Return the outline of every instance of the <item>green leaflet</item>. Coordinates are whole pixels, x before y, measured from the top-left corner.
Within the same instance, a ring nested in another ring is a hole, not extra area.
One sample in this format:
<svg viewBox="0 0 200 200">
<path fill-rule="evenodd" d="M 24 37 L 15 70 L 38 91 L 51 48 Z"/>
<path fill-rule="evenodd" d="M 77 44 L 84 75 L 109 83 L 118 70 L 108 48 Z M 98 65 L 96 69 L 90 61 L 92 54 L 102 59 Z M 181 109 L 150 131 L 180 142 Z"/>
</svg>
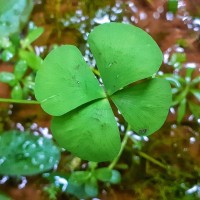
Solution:
<svg viewBox="0 0 200 200">
<path fill-rule="evenodd" d="M 86 63 L 85 62 L 79 50 L 74 46 L 69 45 L 65 45 L 58 48 L 52 51 L 46 58 L 42 66 L 42 69 L 38 71 L 36 78 L 35 92 L 37 100 L 41 102 L 42 108 L 48 113 L 54 116 L 62 115 L 74 109 L 83 104 L 96 99 L 105 97 L 105 94 L 102 88 L 100 87 L 98 82 Z"/>
<path fill-rule="evenodd" d="M 177 122 L 180 124 L 183 119 L 186 112 L 186 102 L 187 102 L 185 98 L 180 102 L 180 103 L 178 107 L 177 116 Z"/>
<path fill-rule="evenodd" d="M 94 161 L 96 162 L 112 160 L 118 154 L 120 147 L 120 140 L 119 133 L 115 119 L 109 103 L 107 99 L 102 99 L 77 109 L 62 116 L 58 117 L 54 117 L 52 121 L 51 128 L 54 138 L 56 139 L 60 146 L 64 147 L 75 155 L 81 157 L 82 159 Z"/>
<path fill-rule="evenodd" d="M 139 28 L 134 26 L 129 25 L 120 23 L 107 23 L 97 27 L 90 33 L 88 41 L 92 52 L 96 60 L 97 66 L 99 70 L 108 94 L 112 94 L 127 85 L 131 83 L 151 76 L 158 71 L 162 61 L 162 54 L 159 48 L 153 39 L 145 32 Z"/>
<path fill-rule="evenodd" d="M 163 79 L 156 78 L 154 79 L 148 80 L 141 83 L 122 90 L 118 92 L 111 96 L 111 98 L 119 110 L 130 125 L 133 130 L 140 135 L 149 135 L 158 130 L 163 124 L 167 116 L 168 112 L 171 102 L 171 94 L 170 96 L 171 90 L 170 85 L 167 81 Z"/>
</svg>

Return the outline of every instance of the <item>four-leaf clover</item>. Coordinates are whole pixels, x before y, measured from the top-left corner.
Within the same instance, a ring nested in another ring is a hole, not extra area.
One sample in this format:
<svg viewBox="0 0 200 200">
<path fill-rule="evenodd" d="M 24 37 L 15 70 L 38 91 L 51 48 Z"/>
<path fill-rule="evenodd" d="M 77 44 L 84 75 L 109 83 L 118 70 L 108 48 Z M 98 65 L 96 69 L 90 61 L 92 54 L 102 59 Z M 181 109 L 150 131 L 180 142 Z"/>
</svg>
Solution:
<svg viewBox="0 0 200 200">
<path fill-rule="evenodd" d="M 75 46 L 69 45 L 64 45 L 53 50 L 49 54 L 45 59 L 42 67 L 38 72 L 36 78 L 35 94 L 43 109 L 49 114 L 54 116 L 51 125 L 51 129 L 54 137 L 60 146 L 62 146 L 73 154 L 84 159 L 98 162 L 111 160 L 116 157 L 120 149 L 120 136 L 116 121 L 109 101 L 113 102 L 119 110 L 124 118 L 135 132 L 141 135 L 150 135 L 161 127 L 167 116 L 171 101 L 171 89 L 169 84 L 166 80 L 152 77 L 158 70 L 162 62 L 162 54 L 159 48 L 153 39 L 144 31 L 132 25 L 117 23 L 107 23 L 96 27 L 89 35 L 88 41 L 103 81 L 104 86 L 101 86 L 89 67 L 84 60 L 81 53 Z"/>
</svg>

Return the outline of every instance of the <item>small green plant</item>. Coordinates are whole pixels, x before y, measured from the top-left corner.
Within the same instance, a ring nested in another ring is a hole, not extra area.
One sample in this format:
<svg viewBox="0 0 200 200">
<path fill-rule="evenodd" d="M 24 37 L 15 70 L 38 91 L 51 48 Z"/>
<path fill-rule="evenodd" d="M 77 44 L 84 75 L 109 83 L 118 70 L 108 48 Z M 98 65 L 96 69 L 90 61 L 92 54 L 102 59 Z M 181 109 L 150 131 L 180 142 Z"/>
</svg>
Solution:
<svg viewBox="0 0 200 200">
<path fill-rule="evenodd" d="M 30 95 L 34 96 L 34 87 L 35 83 L 34 80 L 35 76 L 35 72 L 41 67 L 42 59 L 36 55 L 31 45 L 31 43 L 37 39 L 43 32 L 43 28 L 32 27 L 28 32 L 27 36 L 21 39 L 20 39 L 19 35 L 15 41 L 13 41 L 13 37 L 16 37 L 16 35 L 8 37 L 4 37 L 0 39 L 0 49 L 1 51 L 0 56 L 3 62 L 8 62 L 15 61 L 13 72 L 0 72 L 0 81 L 7 84 L 11 87 L 11 99 L 27 99 Z"/>
<path fill-rule="evenodd" d="M 199 90 L 198 86 L 200 83 L 200 76 L 193 77 L 193 74 L 195 70 L 195 66 L 190 67 L 186 67 L 184 70 L 183 64 L 186 60 L 186 57 L 184 53 L 173 53 L 171 57 L 168 64 L 174 67 L 174 73 L 170 73 L 168 74 L 166 73 L 161 76 L 165 78 L 165 79 L 169 81 L 172 87 L 173 100 L 172 101 L 172 106 L 177 107 L 177 122 L 180 123 L 183 119 L 188 109 L 193 114 L 196 119 L 200 119 L 200 108 L 198 103 L 200 102 L 200 88 Z M 184 75 L 180 74 L 184 71 Z"/>
<path fill-rule="evenodd" d="M 42 107 L 49 114 L 54 116 L 51 124 L 51 128 L 54 137 L 60 146 L 64 148 L 83 159 L 98 162 L 112 160 L 117 156 L 120 150 L 120 137 L 116 121 L 110 103 L 111 101 L 118 108 L 124 118 L 135 132 L 140 135 L 150 135 L 161 127 L 165 120 L 171 103 L 171 90 L 170 86 L 166 80 L 152 77 L 158 70 L 162 61 L 162 54 L 159 48 L 153 39 L 144 31 L 134 26 L 120 23 L 106 23 L 95 28 L 90 34 L 87 41 L 94 56 L 104 85 L 102 87 L 83 59 L 81 53 L 75 46 L 67 45 L 59 47 L 52 51 L 45 59 L 41 68 L 38 72 L 36 76 L 35 94 Z"/>
<path fill-rule="evenodd" d="M 39 28 L 35 27 L 33 23 L 29 23 L 29 29 L 25 37 L 21 30 L 27 22 L 33 7 L 33 0 L 20 0 L 18 1 L 10 0 L 3 2 L 0 1 L 1 5 L 0 12 L 0 59 L 4 62 L 15 63 L 13 67 L 13 72 L 0 72 L 0 81 L 7 84 L 11 87 L 11 99 L 25 99 L 29 98 L 34 95 L 34 84 L 35 72 L 40 66 L 42 62 L 42 59 L 36 55 L 33 48 L 30 43 L 34 42 L 43 32 L 43 28 Z"/>
<path fill-rule="evenodd" d="M 116 184 L 120 183 L 121 179 L 121 174 L 116 170 L 111 169 L 106 167 L 97 168 L 97 163 L 90 162 L 89 161 L 87 170 L 83 171 L 75 171 L 69 175 L 64 174 L 66 175 L 55 173 L 44 173 L 46 174 L 42 175 L 52 183 L 44 189 L 49 195 L 52 199 L 56 199 L 57 194 L 60 192 L 65 192 L 72 195 L 76 196 L 78 198 L 82 198 L 97 197 L 99 193 L 98 181 L 99 182 L 100 182 L 108 184 Z"/>
</svg>

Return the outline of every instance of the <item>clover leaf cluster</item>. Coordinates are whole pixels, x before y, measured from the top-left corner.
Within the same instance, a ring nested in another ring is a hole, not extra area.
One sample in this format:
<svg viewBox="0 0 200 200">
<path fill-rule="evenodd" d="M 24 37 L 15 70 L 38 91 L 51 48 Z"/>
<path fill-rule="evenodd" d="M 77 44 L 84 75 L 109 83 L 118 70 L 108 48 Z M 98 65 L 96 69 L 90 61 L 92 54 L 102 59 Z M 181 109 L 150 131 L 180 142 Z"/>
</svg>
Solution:
<svg viewBox="0 0 200 200">
<path fill-rule="evenodd" d="M 71 45 L 63 45 L 51 51 L 44 61 L 42 67 L 38 72 L 36 78 L 35 92 L 37 100 L 41 103 L 42 108 L 49 114 L 53 116 L 51 127 L 52 133 L 58 144 L 80 158 L 98 162 L 111 160 L 116 157 L 120 149 L 120 136 L 116 120 L 109 101 L 113 102 L 134 131 L 140 135 L 150 135 L 161 127 L 167 116 L 171 101 L 171 89 L 169 84 L 166 80 L 152 77 L 158 70 L 162 62 L 162 54 L 157 44 L 146 32 L 135 26 L 121 23 L 107 23 L 98 26 L 89 34 L 88 41 L 91 51 L 94 57 L 103 82 L 104 86 L 102 87 L 76 47 Z"/>
</svg>

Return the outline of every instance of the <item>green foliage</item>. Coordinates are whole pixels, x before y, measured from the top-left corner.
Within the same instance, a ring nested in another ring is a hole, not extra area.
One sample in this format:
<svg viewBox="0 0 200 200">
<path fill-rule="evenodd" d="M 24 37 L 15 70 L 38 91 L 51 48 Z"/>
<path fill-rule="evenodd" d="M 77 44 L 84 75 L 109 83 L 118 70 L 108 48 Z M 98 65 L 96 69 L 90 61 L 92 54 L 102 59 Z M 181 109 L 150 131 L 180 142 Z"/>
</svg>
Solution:
<svg viewBox="0 0 200 200">
<path fill-rule="evenodd" d="M 30 95 L 34 95 L 34 84 L 35 73 L 40 67 L 43 61 L 40 57 L 36 55 L 32 48 L 31 43 L 35 41 L 43 32 L 43 28 L 34 27 L 28 31 L 27 36 L 20 38 L 19 33 L 17 33 L 9 37 L 4 37 L 0 38 L 0 48 L 2 51 L 0 54 L 2 61 L 7 62 L 11 62 L 11 61 L 15 63 L 13 73 L 7 72 L 0 72 L 0 81 L 8 84 L 11 88 L 11 98 L 16 99 L 27 99 Z M 31 77 L 33 79 L 30 81 L 26 81 Z"/>
<path fill-rule="evenodd" d="M 36 76 L 35 94 L 43 109 L 48 113 L 54 116 L 52 122 L 51 127 L 54 137 L 60 145 L 68 150 L 73 154 L 87 160 L 95 161 L 97 162 L 111 160 L 116 157 L 120 149 L 120 140 L 119 133 L 109 100 L 112 100 L 127 121 L 139 135 L 149 135 L 160 128 L 166 118 L 171 101 L 171 90 L 169 84 L 161 79 L 152 79 L 151 77 L 158 69 L 162 61 L 162 54 L 159 48 L 153 39 L 146 33 L 142 30 L 134 26 L 120 23 L 107 23 L 97 27 L 90 33 L 88 41 L 92 52 L 96 60 L 105 88 L 101 87 L 82 57 L 80 52 L 76 47 L 69 45 L 61 46 L 50 52 Z M 125 41 L 120 39 L 122 35 L 127 39 Z M 135 85 L 130 85 L 133 81 Z M 136 81 L 142 80 L 141 83 Z"/>
<path fill-rule="evenodd" d="M 15 176 L 22 175 L 32 175 L 40 173 L 52 169 L 55 164 L 59 161 L 60 157 L 60 153 L 57 147 L 53 143 L 52 141 L 43 137 L 37 136 L 32 135 L 26 132 L 12 131 L 8 131 L 10 132 L 5 132 L 0 135 L 0 174 L 3 175 Z"/>
<path fill-rule="evenodd" d="M 153 39 L 147 33 L 135 26 L 117 23 L 108 23 L 97 27 L 92 31 L 88 37 L 88 42 L 90 46 L 92 52 L 94 56 L 104 84 L 106 89 L 106 92 L 110 95 L 134 82 L 150 77 L 157 72 L 162 62 L 162 53 L 157 45 Z M 126 40 L 121 39 L 122 35 Z"/>
<path fill-rule="evenodd" d="M 168 0 L 167 3 L 168 11 L 175 13 L 177 12 L 178 8 L 178 0 Z"/>
<path fill-rule="evenodd" d="M 69 185 L 68 186 L 66 192 L 67 192 L 76 196 L 79 198 L 96 197 L 98 194 L 98 181 L 101 181 L 107 183 L 116 184 L 120 182 L 121 180 L 121 176 L 119 172 L 115 170 L 112 170 L 108 168 L 99 168 L 92 171 L 76 171 L 71 174 L 68 180 Z"/>
<path fill-rule="evenodd" d="M 173 66 L 176 71 L 174 73 L 164 74 L 162 77 L 169 81 L 172 87 L 172 92 L 173 96 L 172 105 L 173 106 L 177 107 L 177 122 L 180 123 L 183 119 L 187 111 L 187 109 L 189 109 L 196 119 L 200 118 L 200 107 L 198 103 L 200 102 L 200 88 L 199 90 L 198 86 L 200 83 L 200 76 L 196 76 L 196 77 L 193 76 L 195 69 L 195 67 L 188 67 L 184 68 L 183 65 L 186 61 L 186 57 L 184 53 L 173 53 L 171 57 L 168 64 Z M 184 73 L 183 75 L 183 71 L 184 69 Z"/>
<path fill-rule="evenodd" d="M 20 31 L 26 23 L 33 8 L 33 0 L 17 0 L 19 1 L 13 0 L 0 0 L 0 6 L 1 4 L 0 11 L 0 37 L 5 37 L 10 36 L 10 35 Z"/>
<path fill-rule="evenodd" d="M 20 84 L 18 84 L 14 86 L 11 91 L 11 98 L 14 99 L 19 100 L 23 98 L 23 92 L 21 87 Z"/>
<path fill-rule="evenodd" d="M 171 56 L 169 61 L 168 64 L 173 66 L 178 69 L 181 69 L 182 68 L 182 64 L 186 61 L 186 55 L 185 53 L 181 53 L 177 52 L 178 53 L 173 53 L 172 56 Z"/>
<path fill-rule="evenodd" d="M 61 174 L 51 173 L 53 174 L 47 174 L 49 173 L 44 174 L 44 177 L 48 179 L 51 183 L 48 188 L 44 189 L 49 193 L 49 195 L 53 197 L 54 194 L 55 200 L 57 194 L 62 191 L 75 196 L 78 198 L 82 198 L 97 197 L 99 192 L 98 183 L 98 181 L 110 184 L 116 184 L 120 183 L 121 179 L 121 175 L 117 170 L 113 170 L 108 168 L 98 168 L 96 169 L 90 169 L 87 171 L 75 171 L 73 172 L 68 176 Z"/>
<path fill-rule="evenodd" d="M 35 27 L 29 31 L 25 39 L 21 40 L 21 44 L 23 49 L 24 49 L 28 48 L 31 44 L 33 42 L 41 36 L 44 31 L 45 30 L 41 27 L 37 28 Z"/>
<path fill-rule="evenodd" d="M 0 80 L 1 82 L 9 84 L 10 86 L 14 86 L 16 83 L 15 75 L 13 73 L 7 72 L 1 72 L 0 75 Z"/>
<path fill-rule="evenodd" d="M 27 70 L 28 67 L 26 62 L 23 60 L 21 60 L 17 62 L 14 68 L 14 73 L 15 77 L 17 80 L 21 80 L 25 74 Z"/>
<path fill-rule="evenodd" d="M 12 199 L 5 194 L 0 191 L 0 200 L 10 200 Z"/>
</svg>

